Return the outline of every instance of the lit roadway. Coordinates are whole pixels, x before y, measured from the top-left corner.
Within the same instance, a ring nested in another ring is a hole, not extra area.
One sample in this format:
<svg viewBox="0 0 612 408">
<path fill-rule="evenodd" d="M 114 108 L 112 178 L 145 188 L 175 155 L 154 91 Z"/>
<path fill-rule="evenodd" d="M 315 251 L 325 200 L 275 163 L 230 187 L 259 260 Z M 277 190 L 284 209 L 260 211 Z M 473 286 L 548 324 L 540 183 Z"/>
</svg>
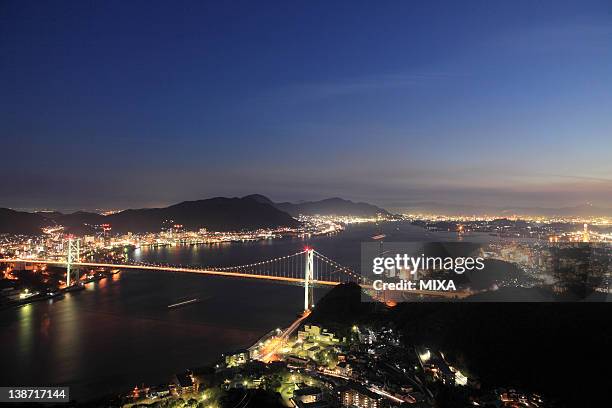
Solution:
<svg viewBox="0 0 612 408">
<path fill-rule="evenodd" d="M 177 267 L 128 264 L 89 263 L 87 262 L 75 262 L 71 264 L 74 267 L 82 266 L 87 267 L 99 267 L 125 269 L 151 270 L 164 271 L 194 273 L 230 277 L 260 279 L 300 283 L 304 282 L 304 278 L 297 278 L 278 276 L 259 275 L 246 273 L 222 271 Z M 22 259 L 0 259 L 0 263 L 14 263 L 18 262 L 63 265 L 67 262 L 54 260 Z M 334 281 L 311 280 L 310 282 L 315 284 L 335 286 L 342 282 Z"/>
<path fill-rule="evenodd" d="M 307 310 L 278 336 L 271 340 L 269 344 L 262 349 L 258 354 L 263 354 L 258 360 L 268 363 L 274 359 L 279 349 L 283 347 L 288 339 L 299 327 L 303 321 L 305 319 L 309 316 L 311 312 L 310 310 Z"/>
<path fill-rule="evenodd" d="M 72 266 L 113 268 L 126 269 L 148 270 L 193 273 L 208 275 L 266 280 L 290 282 L 304 284 L 304 278 L 264 275 L 237 272 L 200 269 L 181 267 L 129 264 L 119 264 L 84 262 L 73 262 Z M 404 292 L 416 295 L 432 296 L 450 298 L 461 298 L 469 296 L 473 292 L 463 291 L 445 291 L 423 290 L 405 290 Z M 45 264 L 66 265 L 65 261 L 52 260 L 0 258 L 0 263 L 34 263 Z M 332 286 L 338 285 L 343 282 L 334 281 L 318 280 L 314 279 L 309 281 L 312 284 Z M 374 290 L 371 284 L 359 284 L 364 289 Z"/>
</svg>

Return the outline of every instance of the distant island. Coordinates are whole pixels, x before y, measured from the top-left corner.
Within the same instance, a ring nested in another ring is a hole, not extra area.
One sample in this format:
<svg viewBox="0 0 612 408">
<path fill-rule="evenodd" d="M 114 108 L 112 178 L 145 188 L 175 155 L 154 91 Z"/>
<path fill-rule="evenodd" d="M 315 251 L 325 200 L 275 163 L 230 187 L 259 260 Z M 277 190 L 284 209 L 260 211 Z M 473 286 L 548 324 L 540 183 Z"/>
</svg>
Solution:
<svg viewBox="0 0 612 408">
<path fill-rule="evenodd" d="M 364 217 L 387 216 L 392 215 L 385 210 L 367 203 L 357 203 L 347 200 L 336 198 L 298 203 L 276 203 L 262 195 L 254 194 L 239 198 L 218 197 L 193 201 L 187 201 L 161 208 L 129 209 L 112 214 L 104 215 L 92 212 L 80 211 L 68 214 L 57 212 L 24 212 L 0 207 L 0 233 L 35 235 L 40 233 L 43 228 L 63 225 L 68 232 L 79 234 L 92 232 L 96 225 L 111 224 L 113 232 L 121 233 L 132 232 L 136 233 L 157 232 L 165 225 L 180 224 L 187 230 L 197 230 L 204 228 L 215 231 L 234 231 L 284 227 L 297 228 L 302 224 L 295 217 L 302 215 L 331 215 Z"/>
</svg>

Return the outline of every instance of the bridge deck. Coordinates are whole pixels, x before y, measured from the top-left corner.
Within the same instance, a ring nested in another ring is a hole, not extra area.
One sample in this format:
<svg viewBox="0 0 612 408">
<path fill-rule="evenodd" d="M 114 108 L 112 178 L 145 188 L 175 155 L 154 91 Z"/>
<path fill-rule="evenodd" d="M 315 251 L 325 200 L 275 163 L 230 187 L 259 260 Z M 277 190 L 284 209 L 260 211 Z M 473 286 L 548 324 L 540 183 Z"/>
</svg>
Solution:
<svg viewBox="0 0 612 408">
<path fill-rule="evenodd" d="M 123 264 L 93 263 L 82 262 L 73 262 L 72 266 L 96 267 L 145 270 L 166 271 L 188 273 L 194 273 L 206 275 L 242 278 L 267 280 L 296 283 L 304 283 L 304 279 L 300 278 L 276 276 L 252 274 L 228 271 L 221 271 L 179 267 L 143 265 Z M 473 294 L 470 292 L 450 292 L 438 291 L 416 290 L 409 290 L 410 294 L 439 297 L 452 298 L 463 298 Z M 66 265 L 67 261 L 24 259 L 0 259 L 0 263 L 34 263 L 56 265 Z M 313 279 L 309 283 L 328 286 L 335 286 L 344 282 L 319 280 Z M 371 284 L 359 284 L 364 289 L 374 290 Z"/>
<path fill-rule="evenodd" d="M 195 273 L 209 275 L 231 277 L 280 281 L 299 283 L 304 283 L 304 278 L 296 278 L 279 276 L 261 275 L 236 272 L 211 270 L 179 267 L 142 265 L 122 264 L 92 263 L 86 262 L 73 262 L 72 266 L 99 267 L 125 269 L 151 270 L 190 273 Z M 20 259 L 0 259 L 0 263 L 34 263 L 56 265 L 67 265 L 66 261 L 46 260 Z M 335 281 L 311 280 L 310 282 L 316 284 L 332 286 L 338 285 L 340 282 Z"/>
</svg>

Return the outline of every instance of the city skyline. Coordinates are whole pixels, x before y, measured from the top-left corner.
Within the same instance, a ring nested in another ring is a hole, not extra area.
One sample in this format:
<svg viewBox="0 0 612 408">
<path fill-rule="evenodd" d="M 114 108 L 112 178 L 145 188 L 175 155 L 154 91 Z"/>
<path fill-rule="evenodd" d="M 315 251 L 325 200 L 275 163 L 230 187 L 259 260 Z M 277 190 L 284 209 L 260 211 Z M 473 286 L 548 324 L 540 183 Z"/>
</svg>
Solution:
<svg viewBox="0 0 612 408">
<path fill-rule="evenodd" d="M 6 107 L 0 114 L 5 154 L 0 166 L 3 177 L 0 207 L 70 209 L 158 207 L 186 200 L 260 193 L 279 201 L 313 200 L 336 196 L 396 209 L 415 203 L 438 203 L 458 206 L 559 208 L 587 204 L 612 208 L 611 119 L 612 19 L 610 2 L 550 2 L 476 3 L 471 6 L 453 2 L 430 4 L 387 3 L 375 9 L 355 2 L 348 6 L 309 2 L 290 9 L 282 5 L 186 3 L 181 9 L 149 2 L 91 4 L 55 3 L 9 3 L 0 8 L 0 51 L 7 57 L 0 68 L 1 103 Z"/>
</svg>

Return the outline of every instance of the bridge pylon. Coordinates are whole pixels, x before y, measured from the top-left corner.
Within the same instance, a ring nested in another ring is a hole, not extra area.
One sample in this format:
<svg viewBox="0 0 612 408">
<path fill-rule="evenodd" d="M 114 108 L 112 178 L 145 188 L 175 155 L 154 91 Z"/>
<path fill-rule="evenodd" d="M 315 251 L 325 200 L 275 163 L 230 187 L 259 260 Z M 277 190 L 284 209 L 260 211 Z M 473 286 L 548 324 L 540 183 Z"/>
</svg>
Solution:
<svg viewBox="0 0 612 408">
<path fill-rule="evenodd" d="M 79 262 L 80 258 L 80 239 L 73 240 L 72 238 L 69 238 L 68 243 L 67 267 L 66 272 L 66 287 L 69 287 L 71 284 L 71 274 L 73 269 L 72 264 L 75 262 Z M 77 283 L 79 279 L 79 272 L 78 268 L 75 268 L 76 278 Z"/>
<path fill-rule="evenodd" d="M 314 250 L 310 248 L 306 250 L 305 263 L 305 281 L 304 288 L 305 286 L 304 303 L 304 310 L 306 311 L 310 310 L 311 306 L 313 303 L 313 291 L 310 282 L 314 280 Z"/>
</svg>

